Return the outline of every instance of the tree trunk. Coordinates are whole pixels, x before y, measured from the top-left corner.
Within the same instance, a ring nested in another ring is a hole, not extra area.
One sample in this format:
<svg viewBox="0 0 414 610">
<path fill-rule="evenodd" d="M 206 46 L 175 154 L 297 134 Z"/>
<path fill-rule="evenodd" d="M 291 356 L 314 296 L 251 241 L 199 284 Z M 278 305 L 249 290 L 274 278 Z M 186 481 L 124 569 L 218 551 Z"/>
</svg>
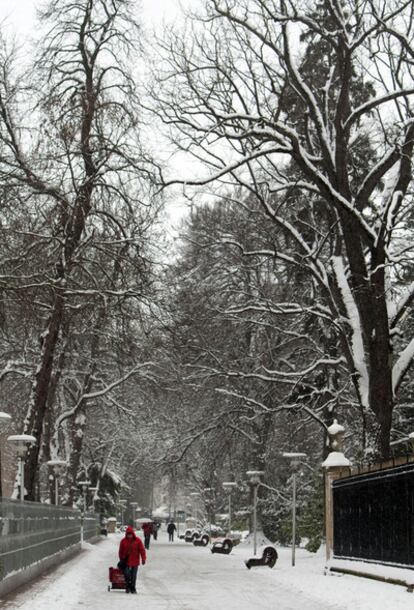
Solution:
<svg viewBox="0 0 414 610">
<path fill-rule="evenodd" d="M 29 411 L 24 426 L 24 433 L 32 435 L 36 438 L 36 444 L 30 447 L 27 454 L 27 458 L 25 462 L 25 480 L 27 492 L 27 500 L 35 501 L 35 491 L 38 465 L 44 421 L 47 408 L 48 398 L 56 347 L 58 343 L 61 326 L 64 314 L 64 299 L 62 295 L 56 293 L 51 315 L 45 331 L 43 334 L 43 342 L 39 368 L 36 374 L 32 389 L 32 394 Z"/>
</svg>

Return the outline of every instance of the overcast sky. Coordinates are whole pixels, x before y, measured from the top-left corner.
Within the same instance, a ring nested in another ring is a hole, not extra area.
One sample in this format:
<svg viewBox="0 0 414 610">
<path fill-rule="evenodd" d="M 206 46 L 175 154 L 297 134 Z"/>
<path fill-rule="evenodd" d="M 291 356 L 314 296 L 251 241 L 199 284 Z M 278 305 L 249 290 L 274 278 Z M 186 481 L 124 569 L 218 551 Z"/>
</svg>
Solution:
<svg viewBox="0 0 414 610">
<path fill-rule="evenodd" d="M 39 0 L 0 0 L 0 22 L 6 19 L 18 34 L 26 34 L 30 35 L 33 31 L 35 19 L 35 6 L 39 4 Z M 179 5 L 178 0 L 141 0 L 140 3 L 142 7 L 145 20 L 148 25 L 161 22 L 164 17 L 170 21 L 179 15 Z"/>
<path fill-rule="evenodd" d="M 36 20 L 35 7 L 45 4 L 45 0 L 0 0 L 0 25 L 7 30 L 9 34 L 14 33 L 17 40 L 18 46 L 23 46 L 25 42 L 29 42 L 36 31 Z M 181 21 L 182 10 L 180 6 L 195 5 L 200 0 L 137 0 L 137 16 L 148 31 L 154 27 L 161 26 L 164 20 L 171 23 Z M 173 226 L 177 224 L 188 209 L 188 204 L 181 193 L 181 189 L 172 189 L 167 195 L 168 206 L 167 204 L 168 217 Z M 176 171 L 183 175 L 183 160 L 179 159 L 171 161 L 172 172 Z"/>
</svg>

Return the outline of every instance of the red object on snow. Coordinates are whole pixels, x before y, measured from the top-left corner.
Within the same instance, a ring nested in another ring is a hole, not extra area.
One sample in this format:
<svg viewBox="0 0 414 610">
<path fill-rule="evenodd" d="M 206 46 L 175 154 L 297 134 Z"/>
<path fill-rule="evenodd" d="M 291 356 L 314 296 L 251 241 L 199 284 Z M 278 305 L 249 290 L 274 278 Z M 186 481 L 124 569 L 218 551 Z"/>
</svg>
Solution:
<svg viewBox="0 0 414 610">
<path fill-rule="evenodd" d="M 136 536 L 133 528 L 129 526 L 126 531 L 125 536 L 120 542 L 119 553 L 119 558 L 127 563 L 128 567 L 136 567 L 140 565 L 141 561 L 145 564 L 146 558 L 146 553 L 144 545 L 140 538 Z M 130 539 L 126 537 L 132 534 L 133 537 Z"/>
<path fill-rule="evenodd" d="M 126 589 L 126 584 L 123 572 L 117 568 L 109 567 L 109 580 L 111 584 L 108 586 L 108 590 L 113 589 Z"/>
</svg>

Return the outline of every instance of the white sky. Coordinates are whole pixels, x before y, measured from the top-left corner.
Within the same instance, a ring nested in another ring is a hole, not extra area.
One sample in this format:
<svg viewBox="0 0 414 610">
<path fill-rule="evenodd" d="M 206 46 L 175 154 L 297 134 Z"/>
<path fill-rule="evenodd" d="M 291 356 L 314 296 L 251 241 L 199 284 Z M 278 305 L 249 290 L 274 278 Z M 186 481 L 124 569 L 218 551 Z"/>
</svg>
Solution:
<svg viewBox="0 0 414 610">
<path fill-rule="evenodd" d="M 5 28 L 8 34 L 15 34 L 17 46 L 24 47 L 26 42 L 30 42 L 36 30 L 36 7 L 44 4 L 46 0 L 0 0 L 0 27 Z M 162 25 L 163 20 L 172 24 L 181 20 L 182 10 L 181 6 L 186 6 L 198 4 L 200 0 L 137 0 L 137 18 L 143 25 L 149 31 Z M 179 190 L 175 188 L 175 192 L 168 193 L 169 202 L 167 209 L 173 232 L 175 234 L 174 228 L 188 209 L 187 203 Z M 174 167 L 177 162 L 173 161 L 173 169 L 182 174 L 182 167 Z"/>
<path fill-rule="evenodd" d="M 0 0 L 0 23 L 6 19 L 19 37 L 22 35 L 30 35 L 34 28 L 35 24 L 35 6 L 40 4 L 39 0 Z M 141 0 L 140 3 L 142 7 L 143 16 L 147 26 L 161 22 L 164 17 L 169 21 L 173 21 L 180 12 L 179 4 L 178 0 Z M 184 2 L 185 5 L 190 2 Z"/>
</svg>

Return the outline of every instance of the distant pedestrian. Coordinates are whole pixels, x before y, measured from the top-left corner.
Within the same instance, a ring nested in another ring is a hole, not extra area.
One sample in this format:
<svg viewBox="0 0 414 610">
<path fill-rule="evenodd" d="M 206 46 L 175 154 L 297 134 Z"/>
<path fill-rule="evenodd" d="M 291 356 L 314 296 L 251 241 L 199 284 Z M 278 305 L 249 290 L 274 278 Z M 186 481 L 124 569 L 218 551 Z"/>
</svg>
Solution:
<svg viewBox="0 0 414 610">
<path fill-rule="evenodd" d="M 145 565 L 146 561 L 146 552 L 143 544 L 140 538 L 136 536 L 133 528 L 130 525 L 126 530 L 125 537 L 121 540 L 119 548 L 119 558 L 120 560 L 118 566 L 123 572 L 126 583 L 126 593 L 131 593 L 136 594 L 136 581 L 139 564 Z"/>
<path fill-rule="evenodd" d="M 143 524 L 142 525 L 142 529 L 144 533 L 144 539 L 145 549 L 149 549 L 150 548 L 150 544 L 151 534 L 153 534 L 154 529 L 153 528 L 153 524 L 152 522 L 148 522 Z"/>
<path fill-rule="evenodd" d="M 155 521 L 153 525 L 153 537 L 155 541 L 157 540 L 158 536 L 158 532 L 161 526 L 161 522 L 157 521 Z"/>
<path fill-rule="evenodd" d="M 177 529 L 177 528 L 174 522 L 172 521 L 171 520 L 167 527 L 167 530 L 169 538 L 169 542 L 174 542 L 174 534 Z"/>
</svg>

